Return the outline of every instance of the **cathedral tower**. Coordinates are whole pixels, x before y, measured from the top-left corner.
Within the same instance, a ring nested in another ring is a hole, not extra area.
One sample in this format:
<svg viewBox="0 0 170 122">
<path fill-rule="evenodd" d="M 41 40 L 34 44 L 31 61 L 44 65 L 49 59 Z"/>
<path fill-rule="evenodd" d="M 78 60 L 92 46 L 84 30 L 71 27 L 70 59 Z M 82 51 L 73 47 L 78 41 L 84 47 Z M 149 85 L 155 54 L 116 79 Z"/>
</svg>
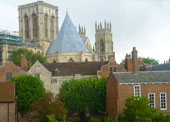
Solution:
<svg viewBox="0 0 170 122">
<path fill-rule="evenodd" d="M 20 36 L 24 39 L 22 40 L 34 42 L 37 45 L 41 47 L 44 53 L 45 53 L 51 41 L 54 41 L 58 32 L 58 7 L 56 6 L 51 5 L 42 1 L 37 1 L 39 2 L 36 2 L 19 6 L 19 28 Z"/>
<path fill-rule="evenodd" d="M 95 23 L 95 32 L 96 30 L 95 37 L 96 41 L 95 42 L 95 48 L 96 54 L 98 58 L 99 61 L 108 61 L 111 57 L 115 58 L 115 54 L 113 50 L 112 32 L 111 27 L 112 29 L 111 25 L 111 21 L 110 23 L 105 21 L 105 23 L 103 27 L 101 21 L 98 25 L 98 23 Z"/>
<path fill-rule="evenodd" d="M 84 25 L 84 27 L 79 25 L 79 34 L 81 38 L 86 38 L 86 29 Z"/>
</svg>

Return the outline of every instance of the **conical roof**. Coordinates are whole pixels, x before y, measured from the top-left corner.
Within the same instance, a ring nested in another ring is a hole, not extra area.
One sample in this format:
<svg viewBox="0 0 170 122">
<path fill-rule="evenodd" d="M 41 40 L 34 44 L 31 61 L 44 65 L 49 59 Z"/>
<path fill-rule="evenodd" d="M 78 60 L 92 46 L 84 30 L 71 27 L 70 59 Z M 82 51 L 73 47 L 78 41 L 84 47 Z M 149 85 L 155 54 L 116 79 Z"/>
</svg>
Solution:
<svg viewBox="0 0 170 122">
<path fill-rule="evenodd" d="M 68 14 L 68 12 L 67 12 L 63 23 L 56 39 L 49 47 L 47 52 L 47 56 L 49 54 L 54 54 L 58 52 L 79 52 L 83 50 L 84 52 L 88 52 L 88 51 L 86 47 L 78 33 L 75 26 L 73 24 Z"/>
</svg>

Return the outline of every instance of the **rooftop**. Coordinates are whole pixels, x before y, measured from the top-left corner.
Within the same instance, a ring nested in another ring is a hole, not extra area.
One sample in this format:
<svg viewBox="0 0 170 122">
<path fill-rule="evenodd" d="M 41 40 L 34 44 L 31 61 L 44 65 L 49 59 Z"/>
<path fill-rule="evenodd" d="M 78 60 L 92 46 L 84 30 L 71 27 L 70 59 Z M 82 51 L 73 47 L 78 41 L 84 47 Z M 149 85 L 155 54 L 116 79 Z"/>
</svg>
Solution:
<svg viewBox="0 0 170 122">
<path fill-rule="evenodd" d="M 58 52 L 79 52 L 83 51 L 87 53 L 88 51 L 84 43 L 83 42 L 82 38 L 80 37 L 77 31 L 75 26 L 73 24 L 68 14 L 68 11 L 65 17 L 64 21 L 62 25 L 58 35 L 55 41 L 52 43 L 51 44 L 48 49 L 47 54 L 54 54 Z"/>
<path fill-rule="evenodd" d="M 106 62 L 70 62 L 66 63 L 53 63 L 43 64 L 46 69 L 50 71 L 50 73 L 51 71 L 53 76 L 54 76 L 56 75 L 52 73 L 57 69 L 59 70 L 59 74 L 56 76 L 71 76 L 76 74 L 87 75 L 96 75 L 98 70 L 100 70 L 102 65 L 104 65 L 108 63 Z"/>
<path fill-rule="evenodd" d="M 166 82 L 170 83 L 170 71 L 145 71 L 141 72 L 138 72 L 140 73 L 136 74 L 132 72 L 116 72 L 116 73 L 114 72 L 113 74 L 119 83 L 151 83 L 149 82 L 153 83 L 164 82 L 162 83 Z"/>
</svg>

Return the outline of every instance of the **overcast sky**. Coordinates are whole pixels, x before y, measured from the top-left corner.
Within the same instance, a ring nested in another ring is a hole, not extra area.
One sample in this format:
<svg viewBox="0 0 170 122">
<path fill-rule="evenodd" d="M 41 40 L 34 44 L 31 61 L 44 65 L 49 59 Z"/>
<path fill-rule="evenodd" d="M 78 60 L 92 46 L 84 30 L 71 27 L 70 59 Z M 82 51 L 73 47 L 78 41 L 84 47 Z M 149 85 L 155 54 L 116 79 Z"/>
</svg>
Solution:
<svg viewBox="0 0 170 122">
<path fill-rule="evenodd" d="M 86 26 L 87 35 L 91 41 L 93 46 L 95 39 L 95 21 L 104 23 L 104 20 L 111 21 L 112 25 L 112 29 L 114 46 L 114 50 L 116 54 L 116 61 L 119 62 L 124 58 L 126 53 L 131 53 L 133 45 L 134 47 L 135 45 L 138 51 L 138 56 L 143 57 L 150 57 L 159 60 L 161 64 L 164 60 L 168 60 L 170 55 L 170 0 L 45 0 L 43 1 L 54 5 L 59 7 L 59 28 L 62 23 L 65 16 L 66 10 L 67 8 L 72 21 L 77 26 L 80 24 Z M 26 4 L 31 2 L 35 2 L 37 0 L 0 0 L 0 29 L 4 29 L 12 31 L 19 31 L 18 18 L 18 5 Z"/>
</svg>

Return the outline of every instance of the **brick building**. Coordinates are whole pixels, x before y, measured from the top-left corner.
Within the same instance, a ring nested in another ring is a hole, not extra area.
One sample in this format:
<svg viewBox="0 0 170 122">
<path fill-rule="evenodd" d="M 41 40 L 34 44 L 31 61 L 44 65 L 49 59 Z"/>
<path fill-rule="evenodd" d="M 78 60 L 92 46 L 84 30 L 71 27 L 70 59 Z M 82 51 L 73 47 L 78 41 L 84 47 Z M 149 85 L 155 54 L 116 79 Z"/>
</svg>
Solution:
<svg viewBox="0 0 170 122">
<path fill-rule="evenodd" d="M 139 73 L 138 69 L 137 52 L 135 48 L 133 48 L 132 55 L 132 72 L 114 72 L 110 73 L 106 86 L 106 106 L 107 112 L 109 117 L 114 117 L 115 121 L 117 115 L 123 112 L 123 110 L 125 107 L 125 100 L 129 97 L 133 96 L 137 96 L 138 97 L 143 96 L 147 98 L 152 101 L 149 105 L 154 108 L 155 108 L 159 111 L 157 112 L 162 112 L 166 114 L 170 114 L 170 71 L 155 71 L 157 72 L 151 71 L 140 71 Z"/>
<path fill-rule="evenodd" d="M 9 61 L 7 61 L 1 66 L 0 67 L 0 82 L 4 82 L 7 81 L 7 80 L 12 78 L 13 77 L 19 76 L 25 74 L 27 70 L 27 64 L 26 60 L 24 56 L 21 56 L 21 65 L 19 66 L 17 66 L 13 63 Z"/>
<path fill-rule="evenodd" d="M 17 108 L 16 103 L 15 88 L 15 83 L 13 82 L 0 82 L 0 122 L 17 122 Z"/>
</svg>

